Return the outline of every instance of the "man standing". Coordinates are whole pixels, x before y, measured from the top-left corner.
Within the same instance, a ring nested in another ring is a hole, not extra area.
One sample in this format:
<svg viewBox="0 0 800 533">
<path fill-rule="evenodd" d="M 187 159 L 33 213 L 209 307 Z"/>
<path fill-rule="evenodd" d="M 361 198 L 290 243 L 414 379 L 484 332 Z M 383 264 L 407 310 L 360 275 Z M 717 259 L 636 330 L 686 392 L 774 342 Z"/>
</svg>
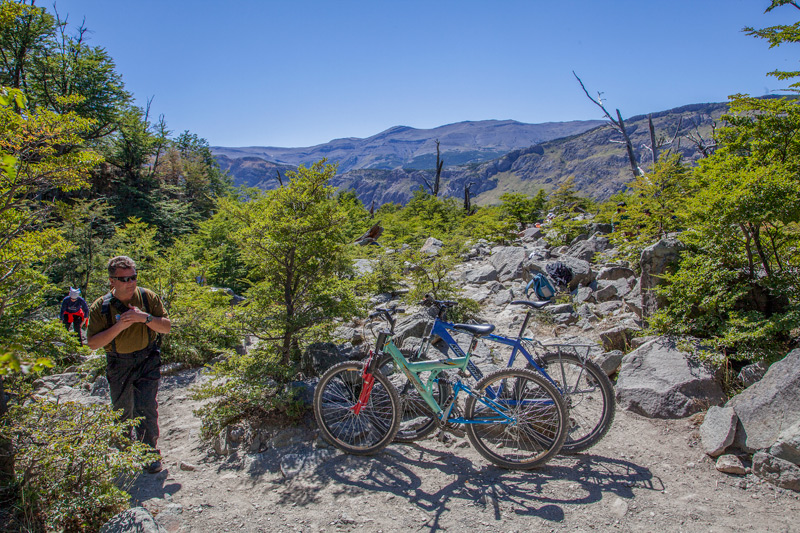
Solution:
<svg viewBox="0 0 800 533">
<path fill-rule="evenodd" d="M 69 295 L 62 300 L 60 311 L 60 318 L 68 330 L 73 329 L 77 335 L 80 344 L 83 344 L 81 329 L 84 321 L 88 319 L 89 310 L 86 302 L 80 295 L 80 289 L 70 287 Z"/>
<path fill-rule="evenodd" d="M 148 467 L 149 473 L 156 473 L 162 469 L 157 442 L 159 434 L 157 404 L 156 400 L 160 376 L 160 352 L 156 343 L 157 335 L 170 332 L 171 323 L 160 299 L 153 291 L 137 287 L 137 275 L 134 261 L 126 256 L 116 256 L 108 262 L 109 281 L 112 291 L 93 302 L 90 309 L 87 339 L 88 346 L 93 350 L 104 346 L 107 359 L 107 374 L 113 408 L 123 410 L 122 420 L 138 417 L 143 417 L 136 429 L 137 438 L 151 447 L 159 456 Z"/>
</svg>

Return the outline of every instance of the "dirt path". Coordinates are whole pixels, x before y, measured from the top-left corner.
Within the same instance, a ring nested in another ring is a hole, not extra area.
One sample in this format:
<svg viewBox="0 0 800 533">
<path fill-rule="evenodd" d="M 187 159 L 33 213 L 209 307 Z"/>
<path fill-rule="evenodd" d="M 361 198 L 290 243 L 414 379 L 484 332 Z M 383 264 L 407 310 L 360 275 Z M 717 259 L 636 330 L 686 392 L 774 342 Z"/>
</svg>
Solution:
<svg viewBox="0 0 800 533">
<path fill-rule="evenodd" d="M 405 531 L 466 530 L 501 532 L 524 531 L 681 531 L 685 532 L 738 531 L 800 532 L 800 495 L 761 482 L 752 475 L 741 477 L 720 474 L 696 443 L 696 429 L 689 420 L 651 420 L 620 411 L 608 436 L 586 454 L 558 458 L 543 468 L 532 472 L 503 471 L 486 462 L 461 438 L 446 444 L 431 438 L 414 445 L 393 445 L 375 457 L 346 456 L 316 440 L 312 423 L 280 433 L 267 453 L 218 457 L 199 439 L 200 421 L 191 414 L 197 404 L 188 398 L 188 387 L 202 376 L 195 370 L 164 378 L 159 398 L 165 470 L 155 475 L 140 475 L 131 490 L 135 501 L 148 508 L 167 531 L 217 532 L 222 531 L 272 532 L 323 531 Z M 196 470 L 182 470 L 179 461 L 195 466 Z"/>
</svg>

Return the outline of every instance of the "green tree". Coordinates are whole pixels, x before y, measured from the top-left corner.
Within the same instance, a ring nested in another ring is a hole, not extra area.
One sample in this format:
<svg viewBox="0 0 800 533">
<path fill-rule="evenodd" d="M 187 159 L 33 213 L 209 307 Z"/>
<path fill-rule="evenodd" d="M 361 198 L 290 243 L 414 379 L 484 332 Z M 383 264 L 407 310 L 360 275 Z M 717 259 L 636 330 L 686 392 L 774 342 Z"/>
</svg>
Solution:
<svg viewBox="0 0 800 533">
<path fill-rule="evenodd" d="M 325 164 L 324 159 L 308 168 L 301 166 L 296 173 L 289 174 L 290 184 L 254 198 L 239 207 L 237 214 L 244 225 L 235 236 L 241 250 L 242 257 L 257 281 L 247 292 L 251 300 L 247 317 L 249 329 L 263 339 L 277 343 L 282 363 L 287 365 L 300 363 L 301 342 L 336 317 L 347 316 L 354 308 L 353 291 L 346 277 L 351 275 L 351 264 L 346 250 L 345 213 L 334 197 L 335 191 L 328 182 L 336 174 L 336 166 Z"/>
<path fill-rule="evenodd" d="M 776 47 L 787 43 L 796 43 L 800 42 L 800 20 L 790 25 L 776 25 L 760 29 L 756 29 L 752 27 L 746 27 L 742 30 L 749 35 L 768 40 L 770 44 L 770 48 Z M 765 11 L 765 14 L 779 7 L 788 5 L 800 10 L 800 6 L 796 0 L 771 0 L 770 5 Z M 787 71 L 775 70 L 768 74 L 782 80 L 789 79 L 800 76 L 800 71 Z M 793 83 L 790 87 L 796 89 L 800 89 L 800 83 Z"/>
<path fill-rule="evenodd" d="M 507 216 L 522 225 L 534 222 L 541 217 L 542 211 L 547 201 L 546 193 L 541 188 L 533 198 L 523 193 L 506 193 L 500 196 L 500 200 L 503 202 L 502 206 Z"/>
</svg>

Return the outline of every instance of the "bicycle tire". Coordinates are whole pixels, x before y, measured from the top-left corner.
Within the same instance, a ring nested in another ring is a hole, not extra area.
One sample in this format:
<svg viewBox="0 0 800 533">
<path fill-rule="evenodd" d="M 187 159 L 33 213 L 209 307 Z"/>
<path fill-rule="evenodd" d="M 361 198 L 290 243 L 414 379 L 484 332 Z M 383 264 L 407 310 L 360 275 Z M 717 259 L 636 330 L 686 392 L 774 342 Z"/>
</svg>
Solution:
<svg viewBox="0 0 800 533">
<path fill-rule="evenodd" d="M 486 459 L 502 468 L 527 470 L 542 466 L 558 453 L 566 437 L 567 407 L 561 395 L 553 385 L 538 373 L 525 369 L 506 368 L 490 373 L 478 382 L 465 404 L 465 419 L 469 421 L 486 421 L 482 423 L 465 423 L 466 433 L 474 448 Z M 515 423 L 491 423 L 499 417 L 494 410 L 484 405 L 484 401 L 494 402 L 503 412 L 514 419 Z"/>
<path fill-rule="evenodd" d="M 393 439 L 399 427 L 400 417 L 400 400 L 392 384 L 377 370 L 373 375 L 375 379 L 369 401 L 358 415 L 352 409 L 358 401 L 363 385 L 363 362 L 348 361 L 333 366 L 320 378 L 315 391 L 313 404 L 315 417 L 322 436 L 325 440 L 339 449 L 348 453 L 358 455 L 368 455 L 377 453 L 388 445 Z"/>
<path fill-rule="evenodd" d="M 615 416 L 615 396 L 612 383 L 603 370 L 591 360 L 584 360 L 573 354 L 551 354 L 542 357 L 543 368 L 556 383 L 566 401 L 569 412 L 567 437 L 561 451 L 565 453 L 575 453 L 587 450 L 601 440 L 609 431 Z"/>
<path fill-rule="evenodd" d="M 379 360 L 378 367 L 394 386 L 398 393 L 402 412 L 399 430 L 395 437 L 395 441 L 408 443 L 423 439 L 432 433 L 437 427 L 436 415 L 431 409 L 405 374 L 397 369 L 390 354 L 384 353 Z M 442 406 L 442 399 L 449 398 L 452 392 L 449 384 L 441 379 L 433 390 L 434 398 Z M 418 361 L 417 354 L 414 350 L 400 349 L 402 354 L 408 361 Z"/>
</svg>

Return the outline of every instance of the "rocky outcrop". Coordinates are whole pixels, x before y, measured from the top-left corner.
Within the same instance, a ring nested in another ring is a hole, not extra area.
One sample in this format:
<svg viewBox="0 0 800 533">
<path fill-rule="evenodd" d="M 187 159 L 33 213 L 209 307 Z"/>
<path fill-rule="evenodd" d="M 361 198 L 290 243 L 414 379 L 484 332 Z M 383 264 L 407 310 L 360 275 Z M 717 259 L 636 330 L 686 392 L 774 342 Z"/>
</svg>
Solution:
<svg viewBox="0 0 800 533">
<path fill-rule="evenodd" d="M 99 529 L 99 533 L 167 533 L 167 530 L 158 524 L 151 514 L 143 507 L 135 507 L 126 510 L 116 515 Z"/>
<path fill-rule="evenodd" d="M 659 337 L 647 343 L 624 357 L 617 382 L 617 399 L 622 408 L 646 416 L 656 418 L 680 418 L 702 411 L 710 405 L 718 405 L 725 401 L 725 397 L 712 372 L 688 353 L 679 349 L 674 339 Z"/>
<path fill-rule="evenodd" d="M 738 418 L 735 412 L 732 408 L 726 407 L 712 406 L 705 415 L 703 423 L 700 427 L 699 431 L 701 439 L 701 444 L 705 452 L 711 457 L 715 457 L 721 454 L 733 443 L 735 435 Z"/>
</svg>

